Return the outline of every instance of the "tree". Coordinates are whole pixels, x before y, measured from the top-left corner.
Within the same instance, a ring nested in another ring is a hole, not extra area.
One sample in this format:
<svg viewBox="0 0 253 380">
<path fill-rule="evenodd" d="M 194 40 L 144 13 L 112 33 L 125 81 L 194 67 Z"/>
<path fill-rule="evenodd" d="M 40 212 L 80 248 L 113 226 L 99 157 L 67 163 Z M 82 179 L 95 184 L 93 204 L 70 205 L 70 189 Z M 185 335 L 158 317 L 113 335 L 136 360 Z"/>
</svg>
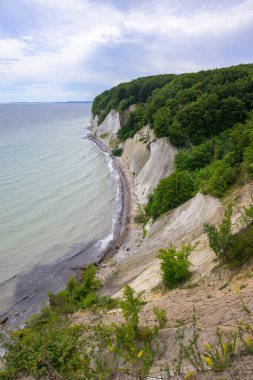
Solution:
<svg viewBox="0 0 253 380">
<path fill-rule="evenodd" d="M 163 275 L 163 281 L 165 285 L 169 288 L 174 288 L 175 286 L 189 278 L 191 274 L 189 268 L 191 264 L 188 258 L 190 254 L 196 246 L 189 244 L 184 244 L 179 248 L 177 248 L 173 245 L 166 249 L 160 249 L 158 255 L 161 260 L 161 268 Z"/>
<path fill-rule="evenodd" d="M 139 321 L 139 314 L 142 308 L 144 303 L 141 299 L 140 295 L 135 296 L 134 291 L 129 285 L 125 285 L 123 295 L 123 300 L 120 301 L 119 305 L 121 309 L 127 324 L 128 324 L 135 330 L 137 330 L 138 325 Z"/>
<path fill-rule="evenodd" d="M 172 119 L 171 118 L 171 113 L 169 109 L 170 108 L 164 107 L 161 108 L 155 113 L 153 126 L 154 128 L 155 133 L 157 137 L 167 136 L 168 134 L 168 129 Z"/>
<path fill-rule="evenodd" d="M 216 253 L 217 257 L 223 261 L 229 261 L 229 256 L 227 255 L 227 251 L 232 235 L 232 226 L 231 219 L 233 211 L 233 207 L 232 203 L 229 203 L 225 210 L 224 217 L 221 223 L 217 227 L 212 224 L 206 223 L 203 229 L 207 235 L 209 240 L 209 244 L 212 249 Z"/>
<path fill-rule="evenodd" d="M 178 206 L 186 201 L 192 197 L 195 193 L 195 188 L 192 174 L 187 171 L 181 171 L 174 173 L 168 177 L 161 180 L 157 187 L 155 188 L 154 193 L 150 196 L 146 209 L 147 214 L 155 218 L 167 211 L 168 211 Z"/>
</svg>

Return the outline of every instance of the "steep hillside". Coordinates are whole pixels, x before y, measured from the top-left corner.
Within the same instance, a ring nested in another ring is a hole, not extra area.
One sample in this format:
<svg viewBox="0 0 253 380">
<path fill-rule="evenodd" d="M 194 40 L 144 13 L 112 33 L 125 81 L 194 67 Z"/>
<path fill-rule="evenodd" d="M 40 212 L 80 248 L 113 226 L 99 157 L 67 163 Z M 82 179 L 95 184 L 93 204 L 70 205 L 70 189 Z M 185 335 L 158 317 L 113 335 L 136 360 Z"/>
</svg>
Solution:
<svg viewBox="0 0 253 380">
<path fill-rule="evenodd" d="M 93 103 L 92 131 L 93 137 L 103 142 L 112 153 L 123 177 L 129 181 L 124 190 L 130 203 L 126 209 L 124 240 L 96 267 L 81 268 L 76 278 L 70 279 L 66 289 L 56 294 L 49 294 L 49 304 L 30 320 L 26 328 L 15 333 L 4 331 L 0 341 L 7 352 L 4 359 L 5 366 L 0 373 L 0 380 L 14 379 L 21 375 L 31 375 L 35 378 L 111 380 L 224 379 L 250 380 L 253 376 L 252 354 L 253 350 L 253 122 L 252 104 L 253 100 L 253 65 L 240 65 L 234 67 L 191 74 L 157 76 L 145 78 L 122 84 L 98 96 Z"/>
<path fill-rule="evenodd" d="M 204 71 L 198 73 L 177 75 L 171 76 L 169 81 L 158 89 L 152 90 L 147 97 L 145 102 L 139 100 L 137 104 L 132 105 L 122 112 L 111 110 L 105 119 L 96 129 L 96 135 L 117 151 L 123 150 L 123 158 L 128 164 L 132 173 L 136 175 L 137 193 L 142 204 L 148 202 L 146 210 L 149 216 L 156 217 L 180 205 L 200 191 L 221 198 L 231 185 L 251 174 L 252 169 L 253 141 L 253 125 L 251 112 L 253 100 L 253 65 L 240 65 L 229 68 Z M 104 93 L 94 100 L 93 112 L 104 113 L 102 98 L 106 98 Z M 106 92 L 106 96 L 115 97 L 116 87 Z M 122 84 L 123 88 L 140 82 L 137 81 L 129 84 Z M 145 78 L 141 78 L 141 84 L 145 84 Z M 159 180 L 167 177 L 159 185 Z M 94 119 L 97 123 L 98 117 L 94 115 Z M 175 169 L 176 173 L 168 177 Z M 157 86 L 162 84 L 159 79 Z M 175 147 L 179 148 L 178 155 Z M 155 76 L 152 81 L 158 80 Z M 175 187 L 177 194 L 175 198 Z"/>
</svg>

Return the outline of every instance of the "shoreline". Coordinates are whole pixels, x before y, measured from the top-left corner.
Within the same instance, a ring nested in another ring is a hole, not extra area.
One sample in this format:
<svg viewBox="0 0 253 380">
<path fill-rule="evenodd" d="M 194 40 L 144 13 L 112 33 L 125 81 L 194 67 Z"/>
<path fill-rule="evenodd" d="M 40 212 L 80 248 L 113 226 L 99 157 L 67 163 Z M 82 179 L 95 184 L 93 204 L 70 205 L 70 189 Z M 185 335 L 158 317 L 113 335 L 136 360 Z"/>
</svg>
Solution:
<svg viewBox="0 0 253 380">
<path fill-rule="evenodd" d="M 92 249 L 92 244 L 95 244 L 99 242 L 91 242 L 88 246 L 83 248 L 75 255 L 71 257 L 63 259 L 61 263 L 56 262 L 49 268 L 41 268 L 42 271 L 52 270 L 52 287 L 58 285 L 58 290 L 50 288 L 55 293 L 66 286 L 68 279 L 71 275 L 71 271 L 78 275 L 78 272 L 83 269 L 92 262 L 100 267 L 104 266 L 104 262 L 110 258 L 114 257 L 117 252 L 127 240 L 129 232 L 128 226 L 130 222 L 132 200 L 129 180 L 121 163 L 120 160 L 113 156 L 108 147 L 101 141 L 97 139 L 91 134 L 87 134 L 84 138 L 91 141 L 103 152 L 109 155 L 112 160 L 113 169 L 116 170 L 119 177 L 118 181 L 119 191 L 119 201 L 120 207 L 113 233 L 113 238 L 95 259 L 90 262 L 82 254 Z M 34 292 L 32 288 L 31 290 L 9 307 L 5 312 L 0 315 L 0 326 L 7 326 L 19 328 L 24 325 L 26 321 L 32 314 L 37 313 L 40 309 L 41 302 L 47 302 L 47 297 L 35 297 L 38 292 Z M 53 268 L 60 264 L 63 271 L 64 272 L 60 279 L 53 275 Z M 76 257 L 80 258 L 77 260 L 82 262 L 82 256 L 84 262 L 76 265 L 71 265 L 71 261 Z M 42 291 L 42 289 L 38 287 L 38 291 Z M 40 270 L 40 268 L 35 268 L 36 270 Z M 55 277 L 55 284 L 53 279 Z"/>
<path fill-rule="evenodd" d="M 134 217 L 138 212 L 140 207 L 140 203 L 135 188 L 136 184 L 134 175 L 131 173 L 127 164 L 122 158 L 113 156 L 108 146 L 102 141 L 96 137 L 92 129 L 88 137 L 91 140 L 112 158 L 119 175 L 120 175 L 122 195 L 122 214 L 120 234 L 118 230 L 118 236 L 113 240 L 111 245 L 107 248 L 105 253 L 98 262 L 99 268 L 97 275 L 102 284 L 107 288 L 110 287 L 108 282 L 112 276 L 117 275 L 118 265 L 122 264 L 133 257 L 138 250 L 144 238 L 141 224 L 135 222 Z M 107 295 L 108 291 L 101 289 L 101 295 Z"/>
<path fill-rule="evenodd" d="M 116 231 L 114 231 L 114 235 L 112 240 L 105 249 L 101 257 L 97 262 L 98 265 L 115 255 L 115 254 L 125 242 L 127 238 L 129 230 L 128 227 L 131 217 L 131 211 L 132 201 L 130 185 L 129 180 L 121 163 L 120 160 L 113 156 L 109 148 L 100 140 L 96 138 L 93 134 L 89 134 L 86 138 L 96 144 L 100 150 L 108 154 L 112 160 L 114 167 L 117 172 L 119 176 L 120 196 L 121 208 L 117 219 L 118 226 L 116 226 Z"/>
</svg>

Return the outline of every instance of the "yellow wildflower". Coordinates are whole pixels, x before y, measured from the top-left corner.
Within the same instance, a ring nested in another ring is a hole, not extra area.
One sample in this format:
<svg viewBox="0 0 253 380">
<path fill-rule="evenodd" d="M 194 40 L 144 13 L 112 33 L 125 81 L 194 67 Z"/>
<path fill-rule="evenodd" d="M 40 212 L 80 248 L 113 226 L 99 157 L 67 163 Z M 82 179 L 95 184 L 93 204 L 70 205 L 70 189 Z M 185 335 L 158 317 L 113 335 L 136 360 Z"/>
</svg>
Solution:
<svg viewBox="0 0 253 380">
<path fill-rule="evenodd" d="M 245 338 L 245 343 L 246 341 L 247 346 L 251 346 L 252 344 L 252 340 L 248 334 Z"/>
<path fill-rule="evenodd" d="M 194 380 L 196 378 L 196 374 L 192 371 L 190 371 L 186 373 L 184 377 L 184 380 Z"/>
<path fill-rule="evenodd" d="M 144 352 L 143 351 L 139 351 L 138 354 L 138 358 L 141 358 L 142 357 Z"/>
<path fill-rule="evenodd" d="M 206 356 L 205 355 L 204 359 L 206 363 L 209 367 L 212 367 L 213 366 L 213 362 L 211 358 Z"/>
<path fill-rule="evenodd" d="M 234 284 L 234 290 L 236 294 L 240 294 L 240 292 L 241 292 L 239 287 L 238 284 Z"/>
<path fill-rule="evenodd" d="M 110 345 L 111 346 L 108 346 L 109 351 L 112 352 L 114 351 L 114 347 Z"/>
<path fill-rule="evenodd" d="M 211 352 L 211 345 L 209 343 L 205 343 L 204 346 L 204 347 L 207 352 Z"/>
<path fill-rule="evenodd" d="M 222 343 L 222 348 L 225 355 L 227 353 L 228 345 L 226 343 Z"/>
</svg>

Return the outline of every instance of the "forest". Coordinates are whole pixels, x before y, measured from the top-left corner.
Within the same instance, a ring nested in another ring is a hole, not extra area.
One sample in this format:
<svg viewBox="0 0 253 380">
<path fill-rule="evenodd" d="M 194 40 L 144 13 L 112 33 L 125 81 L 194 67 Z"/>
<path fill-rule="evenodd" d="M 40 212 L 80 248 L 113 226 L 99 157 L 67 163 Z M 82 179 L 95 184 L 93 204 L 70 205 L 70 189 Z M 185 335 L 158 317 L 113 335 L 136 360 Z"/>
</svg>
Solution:
<svg viewBox="0 0 253 380">
<path fill-rule="evenodd" d="M 145 125 L 149 124 L 154 131 L 156 138 L 168 137 L 171 143 L 179 149 L 175 161 L 177 170 L 169 177 L 161 180 L 154 192 L 150 197 L 146 209 L 147 214 L 155 218 L 167 211 L 176 207 L 188 200 L 199 191 L 219 197 L 223 195 L 228 188 L 239 180 L 244 181 L 253 174 L 253 116 L 252 112 L 253 98 L 253 64 L 247 64 L 218 69 L 176 75 L 172 74 L 141 78 L 128 83 L 121 84 L 95 98 L 92 111 L 93 115 L 98 114 L 100 123 L 112 107 L 122 112 L 131 104 L 137 104 L 135 111 L 130 114 L 128 119 L 118 132 L 118 141 L 124 141 L 132 136 Z"/>
</svg>

